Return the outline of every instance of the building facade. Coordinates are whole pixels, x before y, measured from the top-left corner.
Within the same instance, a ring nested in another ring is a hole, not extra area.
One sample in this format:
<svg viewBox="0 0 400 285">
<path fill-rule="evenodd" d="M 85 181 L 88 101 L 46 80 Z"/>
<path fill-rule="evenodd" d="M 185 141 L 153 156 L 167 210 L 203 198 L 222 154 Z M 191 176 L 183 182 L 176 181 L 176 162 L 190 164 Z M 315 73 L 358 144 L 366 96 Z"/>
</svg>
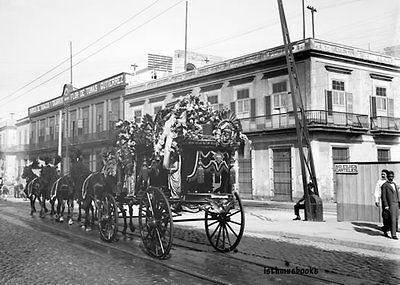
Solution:
<svg viewBox="0 0 400 285">
<path fill-rule="evenodd" d="M 303 194 L 301 170 L 297 146 L 297 140 L 284 47 L 280 46 L 156 80 L 136 85 L 127 89 L 124 101 L 125 119 L 140 121 L 141 116 L 147 113 L 152 115 L 186 94 L 199 94 L 209 101 L 216 109 L 227 108 L 233 110 L 241 121 L 244 132 L 253 141 L 250 159 L 239 154 L 239 189 L 242 197 L 254 199 L 269 199 L 288 201 Z M 326 200 L 336 200 L 335 185 L 334 162 L 400 160 L 400 117 L 393 112 L 400 109 L 400 59 L 368 51 L 314 39 L 307 39 L 293 43 L 293 48 L 302 98 L 307 118 L 317 177 L 321 197 Z"/>
<path fill-rule="evenodd" d="M 121 73 L 105 79 L 82 88 L 75 89 L 70 85 L 66 84 L 63 89 L 62 95 L 50 100 L 29 108 L 28 112 L 29 122 L 29 146 L 25 156 L 29 157 L 55 157 L 59 150 L 59 143 L 61 137 L 61 146 L 64 172 L 68 172 L 69 163 L 66 157 L 77 155 L 78 153 L 82 155 L 83 161 L 92 171 L 99 170 L 101 162 L 101 154 L 106 148 L 114 143 L 115 137 L 115 123 L 122 118 L 123 112 L 123 97 L 130 75 L 125 73 Z"/>
</svg>

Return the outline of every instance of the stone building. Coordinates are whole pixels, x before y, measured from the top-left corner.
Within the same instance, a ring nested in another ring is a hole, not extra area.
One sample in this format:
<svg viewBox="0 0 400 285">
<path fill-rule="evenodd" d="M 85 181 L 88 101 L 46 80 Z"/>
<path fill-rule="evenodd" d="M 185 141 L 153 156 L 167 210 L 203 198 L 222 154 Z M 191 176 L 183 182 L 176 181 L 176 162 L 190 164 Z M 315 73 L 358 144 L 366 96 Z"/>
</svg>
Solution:
<svg viewBox="0 0 400 285">
<path fill-rule="evenodd" d="M 280 46 L 269 49 L 141 84 L 127 88 L 124 98 L 124 119 L 139 121 L 141 116 L 146 113 L 153 114 L 179 98 L 187 94 L 202 94 L 216 109 L 227 108 L 233 110 L 241 121 L 244 131 L 252 141 L 252 154 L 250 158 L 239 157 L 239 187 L 242 197 L 254 199 L 271 199 L 290 202 L 294 197 L 301 197 L 303 192 L 301 170 L 297 147 L 297 141 L 284 47 Z M 301 93 L 305 107 L 320 193 L 324 200 L 336 200 L 335 186 L 334 163 L 339 162 L 400 160 L 400 117 L 393 112 L 400 109 L 400 59 L 369 51 L 315 39 L 307 39 L 293 43 L 293 47 Z"/>
</svg>

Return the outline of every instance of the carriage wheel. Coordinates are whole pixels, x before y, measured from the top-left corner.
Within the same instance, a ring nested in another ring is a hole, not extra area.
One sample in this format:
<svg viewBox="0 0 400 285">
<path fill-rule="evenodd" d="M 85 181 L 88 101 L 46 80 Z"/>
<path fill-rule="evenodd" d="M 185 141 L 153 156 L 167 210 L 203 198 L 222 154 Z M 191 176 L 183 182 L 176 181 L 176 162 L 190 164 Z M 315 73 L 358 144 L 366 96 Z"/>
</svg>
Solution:
<svg viewBox="0 0 400 285">
<path fill-rule="evenodd" d="M 118 225 L 117 227 L 118 210 L 115 199 L 111 194 L 107 194 L 99 201 L 98 218 L 98 224 L 99 232 L 101 239 L 107 242 L 112 242 L 115 238 L 117 233 Z"/>
<path fill-rule="evenodd" d="M 205 211 L 205 228 L 207 237 L 211 245 L 217 250 L 221 252 L 228 252 L 234 250 L 238 245 L 243 235 L 245 223 L 245 215 L 241 200 L 238 193 L 234 192 L 232 198 L 222 204 L 223 206 L 221 210 L 216 211 L 212 209 Z"/>
<path fill-rule="evenodd" d="M 173 235 L 173 224 L 172 215 L 169 203 L 163 192 L 159 188 L 153 187 L 149 187 L 143 194 L 141 201 L 140 199 L 139 214 L 139 226 L 142 239 L 145 248 L 148 254 L 151 256 L 162 259 L 168 256 L 170 250 L 172 245 Z"/>
</svg>

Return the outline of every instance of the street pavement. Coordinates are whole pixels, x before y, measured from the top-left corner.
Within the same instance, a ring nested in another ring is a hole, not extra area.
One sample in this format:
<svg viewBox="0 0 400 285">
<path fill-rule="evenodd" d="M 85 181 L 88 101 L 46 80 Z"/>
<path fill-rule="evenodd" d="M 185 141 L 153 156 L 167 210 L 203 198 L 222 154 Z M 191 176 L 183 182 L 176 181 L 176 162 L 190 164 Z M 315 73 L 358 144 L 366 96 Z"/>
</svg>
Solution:
<svg viewBox="0 0 400 285">
<path fill-rule="evenodd" d="M 238 252 L 232 254 L 236 257 L 253 262 L 257 262 L 271 268 L 315 267 L 319 269 L 319 277 L 332 283 L 347 284 L 400 284 L 400 241 L 385 238 L 379 229 L 380 224 L 360 221 L 348 222 L 337 222 L 335 204 L 324 204 L 324 222 L 293 221 L 293 203 L 284 203 L 269 201 L 260 201 L 244 200 L 246 218 L 245 233 L 238 247 Z M 203 251 L 213 251 L 212 247 L 208 243 L 204 233 L 204 223 L 175 224 L 174 243 L 181 244 L 190 243 L 187 247 L 195 247 Z M 16 202 L 29 203 L 22 199 L 8 198 L 9 201 Z M 183 214 L 188 217 L 193 218 L 193 214 Z M 174 246 L 170 254 L 174 255 Z M 304 212 L 300 213 L 304 218 Z"/>
</svg>

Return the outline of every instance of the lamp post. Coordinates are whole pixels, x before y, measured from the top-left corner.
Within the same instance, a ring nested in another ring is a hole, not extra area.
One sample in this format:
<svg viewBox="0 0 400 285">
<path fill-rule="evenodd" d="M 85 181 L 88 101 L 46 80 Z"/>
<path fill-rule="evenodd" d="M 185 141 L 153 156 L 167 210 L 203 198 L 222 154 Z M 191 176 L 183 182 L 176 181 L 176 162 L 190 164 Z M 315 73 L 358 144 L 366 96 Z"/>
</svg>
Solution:
<svg viewBox="0 0 400 285">
<path fill-rule="evenodd" d="M 312 17 L 312 28 L 313 38 L 315 37 L 314 24 L 314 12 L 317 12 L 316 8 L 315 8 L 312 6 L 307 6 L 307 8 L 311 11 Z"/>
</svg>

